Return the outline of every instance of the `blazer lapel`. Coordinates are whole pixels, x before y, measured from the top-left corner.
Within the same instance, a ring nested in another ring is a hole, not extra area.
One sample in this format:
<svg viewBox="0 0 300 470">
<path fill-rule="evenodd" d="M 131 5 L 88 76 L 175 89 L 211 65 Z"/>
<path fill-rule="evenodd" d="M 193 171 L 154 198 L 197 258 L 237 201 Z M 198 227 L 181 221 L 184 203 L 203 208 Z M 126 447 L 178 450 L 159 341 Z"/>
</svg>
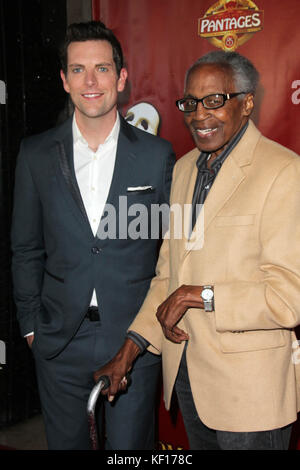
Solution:
<svg viewBox="0 0 300 470">
<path fill-rule="evenodd" d="M 197 224 L 193 231 L 184 256 L 193 250 L 200 249 L 203 243 L 203 237 L 210 225 L 213 220 L 232 195 L 238 188 L 246 176 L 241 167 L 251 164 L 254 149 L 261 134 L 250 120 L 248 128 L 244 136 L 224 162 L 209 193 L 202 209 L 203 213 L 198 216 L 199 223 L 203 223 L 202 227 L 198 227 L 198 234 L 197 231 Z"/>
<path fill-rule="evenodd" d="M 58 156 L 58 162 L 57 171 L 59 179 L 63 184 L 61 185 L 62 189 L 68 189 L 63 193 L 67 193 L 67 197 L 72 207 L 73 211 L 76 215 L 79 221 L 89 228 L 89 235 L 93 235 L 85 208 L 75 174 L 73 152 L 72 121 L 72 117 L 66 121 L 66 123 L 62 126 L 61 131 L 58 135 L 55 143 Z"/>
<path fill-rule="evenodd" d="M 174 236 L 179 237 L 180 241 L 179 242 L 183 252 L 185 251 L 186 244 L 189 243 L 190 228 L 192 211 L 192 200 L 197 174 L 197 169 L 196 162 L 199 156 L 200 152 L 198 149 L 194 149 L 191 154 L 190 158 L 186 163 L 185 168 L 181 170 L 179 184 L 173 199 L 171 202 L 174 210 L 174 218 L 172 218 L 172 210 L 171 213 L 170 227 L 174 232 Z M 176 215 L 176 206 L 178 203 L 181 208 L 179 216 Z"/>
<path fill-rule="evenodd" d="M 130 179 L 130 175 L 134 174 L 136 168 L 135 163 L 137 158 L 133 148 L 134 143 L 137 139 L 131 128 L 131 125 L 127 124 L 125 120 L 120 115 L 120 131 L 117 148 L 115 164 L 112 181 L 106 203 L 113 205 L 118 213 L 119 201 L 119 195 L 122 194 L 127 183 Z"/>
</svg>

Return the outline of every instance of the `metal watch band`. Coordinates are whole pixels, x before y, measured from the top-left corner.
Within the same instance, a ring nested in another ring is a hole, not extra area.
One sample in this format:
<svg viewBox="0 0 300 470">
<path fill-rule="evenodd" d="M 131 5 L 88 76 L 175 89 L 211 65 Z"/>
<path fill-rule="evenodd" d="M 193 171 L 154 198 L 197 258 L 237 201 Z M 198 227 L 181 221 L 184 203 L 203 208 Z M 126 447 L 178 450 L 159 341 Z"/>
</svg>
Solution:
<svg viewBox="0 0 300 470">
<path fill-rule="evenodd" d="M 203 299 L 204 306 L 204 310 L 207 312 L 212 312 L 214 309 L 214 296 L 212 299 L 208 301 Z M 211 289 L 213 292 L 213 286 L 209 285 L 205 285 L 204 287 L 203 285 L 203 290 L 206 289 Z"/>
<path fill-rule="evenodd" d="M 213 311 L 214 307 L 213 309 L 213 299 L 210 301 L 203 301 L 204 303 L 204 310 L 208 312 L 209 312 Z"/>
</svg>

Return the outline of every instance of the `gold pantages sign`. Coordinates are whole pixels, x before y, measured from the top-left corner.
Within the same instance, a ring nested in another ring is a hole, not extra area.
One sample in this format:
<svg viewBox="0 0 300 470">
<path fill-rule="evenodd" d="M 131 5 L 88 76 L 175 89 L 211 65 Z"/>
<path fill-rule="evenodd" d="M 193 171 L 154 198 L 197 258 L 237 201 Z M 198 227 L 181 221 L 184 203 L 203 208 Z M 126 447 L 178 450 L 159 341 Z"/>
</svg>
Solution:
<svg viewBox="0 0 300 470">
<path fill-rule="evenodd" d="M 216 47 L 221 48 L 226 51 L 233 51 L 250 39 L 254 33 L 261 31 L 263 28 L 264 12 L 258 8 L 256 4 L 250 0 L 219 0 L 208 9 L 202 18 L 198 20 L 198 35 L 207 39 Z"/>
</svg>

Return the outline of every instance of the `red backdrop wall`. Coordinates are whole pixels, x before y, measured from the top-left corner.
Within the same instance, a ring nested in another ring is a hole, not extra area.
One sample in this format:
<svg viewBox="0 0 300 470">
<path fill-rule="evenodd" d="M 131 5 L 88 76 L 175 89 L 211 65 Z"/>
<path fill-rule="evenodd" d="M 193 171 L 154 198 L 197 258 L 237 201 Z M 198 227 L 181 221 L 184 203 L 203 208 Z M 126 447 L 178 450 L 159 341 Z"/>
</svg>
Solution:
<svg viewBox="0 0 300 470">
<path fill-rule="evenodd" d="M 171 141 L 178 158 L 195 146 L 183 122 L 182 114 L 175 108 L 175 100 L 182 97 L 184 77 L 187 69 L 195 60 L 208 51 L 216 49 L 209 41 L 198 35 L 198 21 L 215 2 L 214 0 L 93 0 L 93 17 L 102 21 L 115 32 L 122 45 L 129 74 L 129 86 L 121 104 L 121 112 L 125 115 L 132 106 L 142 102 L 151 103 L 160 114 L 159 135 Z M 260 86 L 256 98 L 256 108 L 252 117 L 264 135 L 286 146 L 300 154 L 300 30 L 299 26 L 300 10 L 300 0 L 255 0 L 256 7 L 263 11 L 264 24 L 262 30 L 253 34 L 250 40 L 236 49 L 251 60 L 260 72 L 261 78 Z M 171 418 L 160 403 L 160 439 L 162 447 L 179 447 L 188 448 L 180 414 Z M 297 446 L 297 435 L 293 440 L 293 446 Z"/>
</svg>

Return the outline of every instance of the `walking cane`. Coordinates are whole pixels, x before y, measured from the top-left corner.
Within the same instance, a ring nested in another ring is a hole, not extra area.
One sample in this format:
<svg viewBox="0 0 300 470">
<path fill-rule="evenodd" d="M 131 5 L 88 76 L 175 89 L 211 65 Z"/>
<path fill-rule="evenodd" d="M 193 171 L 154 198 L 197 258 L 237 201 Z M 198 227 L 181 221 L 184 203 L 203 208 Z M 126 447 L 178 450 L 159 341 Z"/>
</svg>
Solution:
<svg viewBox="0 0 300 470">
<path fill-rule="evenodd" d="M 110 380 L 108 376 L 104 375 L 99 377 L 98 381 L 91 391 L 88 401 L 87 408 L 89 429 L 92 446 L 92 450 L 99 450 L 99 443 L 95 413 L 95 409 L 98 397 L 101 391 L 104 390 L 110 386 Z M 131 381 L 130 374 L 126 374 L 127 386 L 129 386 Z"/>
<path fill-rule="evenodd" d="M 99 448 L 98 434 L 97 429 L 97 425 L 95 415 L 95 409 L 98 397 L 101 391 L 109 387 L 110 385 L 110 380 L 108 376 L 100 376 L 99 380 L 93 388 L 90 394 L 87 406 L 88 420 L 90 436 L 91 441 L 93 450 L 98 450 Z"/>
</svg>

